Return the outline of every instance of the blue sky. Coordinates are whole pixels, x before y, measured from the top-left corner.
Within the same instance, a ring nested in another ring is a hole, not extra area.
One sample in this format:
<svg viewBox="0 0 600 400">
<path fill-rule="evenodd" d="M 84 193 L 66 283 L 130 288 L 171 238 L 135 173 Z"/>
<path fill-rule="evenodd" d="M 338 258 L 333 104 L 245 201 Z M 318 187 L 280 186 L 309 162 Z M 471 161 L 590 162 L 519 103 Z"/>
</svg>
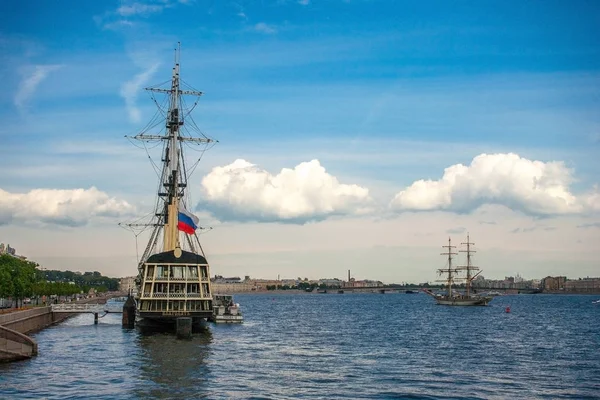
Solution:
<svg viewBox="0 0 600 400">
<path fill-rule="evenodd" d="M 12 241 L 33 256 L 53 263 L 58 255 L 27 240 L 35 232 L 59 229 L 69 238 L 91 229 L 97 236 L 81 243 L 82 250 L 110 236 L 115 221 L 142 211 L 150 203 L 157 181 L 143 153 L 122 137 L 137 133 L 153 115 L 155 106 L 141 88 L 169 80 L 175 43 L 182 42 L 182 78 L 204 93 L 194 118 L 204 132 L 221 142 L 202 159 L 191 188 L 198 212 L 222 231 L 205 236 L 218 261 L 231 273 L 274 274 L 270 269 L 242 269 L 247 253 L 238 254 L 227 238 L 249 230 L 263 233 L 265 242 L 285 231 L 290 239 L 275 246 L 260 246 L 258 265 L 277 264 L 280 251 L 302 251 L 292 238 L 314 229 L 317 234 L 347 223 L 357 231 L 380 220 L 394 221 L 388 232 L 430 225 L 431 247 L 458 229 L 473 231 L 482 226 L 470 208 L 494 214 L 495 232 L 480 232 L 490 238 L 489 247 L 500 247 L 525 228 L 540 247 L 510 251 L 543 251 L 544 240 L 557 241 L 566 234 L 575 235 L 572 246 L 562 248 L 561 257 L 600 238 L 598 189 L 600 137 L 600 5 L 593 1 L 404 2 L 400 1 L 161 1 L 81 2 L 0 2 L 0 76 L 5 85 L 0 97 L 0 188 L 6 200 L 0 203 L 0 241 Z M 376 272 L 385 279 L 427 278 L 430 265 L 418 271 L 394 271 L 387 257 Z M 398 249 L 397 257 L 410 259 L 422 245 L 413 235 L 400 242 L 383 242 Z M 282 190 L 273 194 L 263 187 L 244 188 L 233 176 L 268 182 Z M 73 191 L 57 195 L 56 190 L 88 190 L 93 185 L 100 193 L 85 192 L 85 204 L 62 209 L 60 204 L 75 204 Z M 33 210 L 31 220 L 15 210 L 27 201 L 37 204 L 41 195 L 49 208 Z M 544 264 L 536 254 L 522 268 L 521 275 L 542 273 L 532 266 Z M 81 213 L 73 227 L 60 226 L 63 213 Z M 583 274 L 600 260 L 591 251 L 580 266 Z M 347 253 L 350 249 L 315 245 L 315 250 Z M 225 167 L 238 159 L 247 160 L 235 174 Z M 302 263 L 291 264 L 291 277 L 302 273 Z M 132 254 L 124 247 L 114 251 L 125 260 Z M 449 225 L 433 227 L 441 212 Z M 469 169 L 449 169 L 461 163 Z M 383 245 L 373 238 L 372 248 Z"/>
</svg>

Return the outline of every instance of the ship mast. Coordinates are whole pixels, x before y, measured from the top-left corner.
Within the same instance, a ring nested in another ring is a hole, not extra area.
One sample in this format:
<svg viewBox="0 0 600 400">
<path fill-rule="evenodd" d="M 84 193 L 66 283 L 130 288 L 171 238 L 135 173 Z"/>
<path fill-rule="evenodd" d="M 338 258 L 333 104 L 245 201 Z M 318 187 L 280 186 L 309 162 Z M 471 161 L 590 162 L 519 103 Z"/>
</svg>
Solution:
<svg viewBox="0 0 600 400">
<path fill-rule="evenodd" d="M 471 284 L 472 281 L 479 273 L 473 276 L 471 274 L 472 270 L 473 271 L 479 270 L 479 268 L 472 265 L 471 257 L 471 253 L 475 253 L 475 251 L 471 250 L 471 246 L 474 246 L 474 243 L 471 243 L 470 240 L 469 233 L 467 236 L 467 242 L 461 243 L 461 245 L 465 245 L 467 246 L 466 250 L 460 250 L 460 252 L 467 252 L 467 261 L 466 265 L 457 267 L 457 270 L 462 270 L 466 271 L 465 283 L 466 289 L 466 296 L 468 297 L 470 296 Z"/>
<path fill-rule="evenodd" d="M 169 99 L 169 106 L 165 120 L 165 133 L 161 135 L 143 133 L 137 134 L 132 138 L 143 141 L 163 141 L 164 145 L 162 164 L 161 185 L 163 189 L 158 191 L 159 200 L 155 216 L 159 218 L 157 224 L 149 224 L 155 227 L 141 260 L 140 265 L 152 252 L 154 247 L 159 239 L 159 232 L 163 230 L 163 252 L 171 251 L 182 248 L 179 237 L 178 222 L 178 216 L 179 206 L 184 197 L 187 181 L 182 146 L 185 141 L 197 144 L 207 144 L 215 141 L 206 137 L 194 137 L 182 136 L 181 131 L 184 125 L 184 120 L 187 115 L 182 108 L 182 95 L 202 96 L 204 92 L 193 90 L 185 90 L 181 88 L 180 71 L 180 54 L 181 46 L 179 42 L 175 52 L 175 57 L 170 88 L 149 87 L 144 89 L 150 92 L 166 94 Z M 195 247 L 190 238 L 186 237 L 187 243 L 193 252 Z M 196 241 L 199 247 L 199 241 L 195 233 Z M 191 122 L 194 128 L 195 123 Z"/>
<path fill-rule="evenodd" d="M 168 168 L 167 179 L 163 184 L 168 196 L 166 203 L 166 223 L 164 229 L 164 242 L 163 251 L 170 251 L 180 246 L 177 225 L 177 217 L 180 195 L 183 195 L 183 191 L 179 192 L 179 149 L 178 142 L 180 121 L 179 104 L 179 51 L 175 52 L 175 65 L 172 72 L 172 84 L 170 92 L 170 107 L 167 117 L 166 125 L 169 138 L 165 156 L 165 162 Z M 148 88 L 151 91 L 156 91 L 157 89 Z M 182 184 L 182 189 L 186 188 Z"/>
<path fill-rule="evenodd" d="M 449 252 L 441 253 L 441 255 L 448 255 L 448 267 L 443 269 L 438 269 L 438 274 L 447 273 L 447 278 L 445 281 L 447 285 L 448 289 L 448 298 L 452 297 L 452 292 L 453 274 L 457 273 L 457 269 L 452 269 L 452 255 L 456 255 L 459 253 L 452 252 L 452 249 L 457 247 L 451 245 L 451 238 L 449 237 L 447 246 L 442 246 L 443 248 L 447 248 Z"/>
</svg>

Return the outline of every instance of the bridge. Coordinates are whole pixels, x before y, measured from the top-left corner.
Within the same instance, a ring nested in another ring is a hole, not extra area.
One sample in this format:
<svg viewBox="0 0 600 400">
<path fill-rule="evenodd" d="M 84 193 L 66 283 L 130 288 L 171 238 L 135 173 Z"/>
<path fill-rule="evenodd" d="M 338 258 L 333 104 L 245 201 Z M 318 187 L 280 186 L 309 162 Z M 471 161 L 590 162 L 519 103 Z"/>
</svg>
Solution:
<svg viewBox="0 0 600 400">
<path fill-rule="evenodd" d="M 84 303 L 85 304 L 78 303 L 64 303 L 60 304 L 51 304 L 51 311 L 54 313 L 121 313 L 123 312 L 123 304 L 119 303 L 94 304 Z"/>
<path fill-rule="evenodd" d="M 52 313 L 67 313 L 71 314 L 78 313 L 90 313 L 94 314 L 94 324 L 98 324 L 98 319 L 103 317 L 110 313 L 123 313 L 123 303 L 108 303 L 108 302 L 104 304 L 76 303 L 72 303 L 52 304 L 51 309 Z M 102 316 L 98 317 L 100 313 Z"/>
<path fill-rule="evenodd" d="M 338 288 L 338 292 L 372 292 L 381 293 L 397 291 L 410 291 L 417 292 L 421 291 L 421 288 L 412 287 L 408 287 L 404 285 L 392 284 L 391 285 L 379 286 L 355 286 L 357 287 L 350 286 L 346 286 Z"/>
<path fill-rule="evenodd" d="M 337 290 L 340 292 L 371 292 L 378 293 L 410 291 L 413 292 L 420 292 L 424 289 L 421 287 L 413 287 L 396 284 L 389 284 L 391 285 L 379 286 L 372 286 L 342 287 Z M 481 288 L 475 287 L 472 289 L 479 293 L 496 292 L 507 294 L 534 294 L 541 293 L 541 289 L 525 288 Z M 446 289 L 441 287 L 428 287 L 425 289 L 442 291 Z M 464 290 L 464 288 L 458 287 L 457 290 Z"/>
<path fill-rule="evenodd" d="M 537 294 L 542 293 L 542 289 L 532 288 L 481 288 L 475 287 L 474 289 L 481 293 L 488 292 L 497 292 L 505 294 Z"/>
</svg>

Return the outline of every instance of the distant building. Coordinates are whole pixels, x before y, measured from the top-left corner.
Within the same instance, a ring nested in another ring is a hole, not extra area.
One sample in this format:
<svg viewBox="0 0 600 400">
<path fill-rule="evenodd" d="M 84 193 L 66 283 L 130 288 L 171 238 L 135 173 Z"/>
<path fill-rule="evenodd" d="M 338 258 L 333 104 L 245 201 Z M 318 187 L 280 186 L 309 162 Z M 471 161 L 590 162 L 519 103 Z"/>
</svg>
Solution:
<svg viewBox="0 0 600 400">
<path fill-rule="evenodd" d="M 248 292 L 256 290 L 255 284 L 253 280 L 252 281 L 248 275 L 245 278 L 243 282 L 240 277 L 224 277 L 220 275 L 216 275 L 211 281 L 212 290 L 214 294 L 227 294 L 244 292 Z"/>
<path fill-rule="evenodd" d="M 515 277 L 506 277 L 502 280 L 495 280 L 485 279 L 481 274 L 473 280 L 472 284 L 474 288 L 485 289 L 539 289 L 540 285 L 540 280 L 525 280 L 518 275 Z"/>
<path fill-rule="evenodd" d="M 297 286 L 297 284 L 302 280 L 290 279 L 283 279 L 282 281 L 281 279 L 279 286 L 287 286 L 292 287 Z"/>
<path fill-rule="evenodd" d="M 565 291 L 571 292 L 586 293 L 600 293 L 600 278 L 581 278 L 577 280 L 569 280 L 565 282 L 564 287 Z"/>
<path fill-rule="evenodd" d="M 551 277 L 549 276 L 543 279 L 542 278 L 541 287 L 542 291 L 561 291 L 565 289 L 566 278 L 565 276 Z"/>
<path fill-rule="evenodd" d="M 277 280 L 265 279 L 253 279 L 250 281 L 256 291 L 266 291 L 268 286 L 272 286 L 281 287 L 282 285 L 281 281 Z"/>
<path fill-rule="evenodd" d="M 244 292 L 249 292 L 257 290 L 255 284 L 249 281 L 243 281 L 239 280 L 241 281 L 231 283 L 223 282 L 212 282 L 211 284 L 212 290 L 214 294 L 228 294 Z"/>
<path fill-rule="evenodd" d="M 368 287 L 380 287 L 384 286 L 382 282 L 381 281 L 367 280 L 355 280 L 355 278 L 350 278 L 349 282 L 344 282 L 344 287 L 351 287 L 355 288 Z"/>
<path fill-rule="evenodd" d="M 337 278 L 332 278 L 334 279 L 321 279 L 317 282 L 320 284 L 323 284 L 327 286 L 328 287 L 340 287 L 343 285 L 343 281 Z"/>
<path fill-rule="evenodd" d="M 539 279 L 533 279 L 529 281 L 528 281 L 531 288 L 534 289 L 539 289 L 541 286 L 541 280 Z"/>
<path fill-rule="evenodd" d="M 513 277 L 505 277 L 504 282 L 504 287 L 507 288 L 515 288 L 515 278 Z"/>
<path fill-rule="evenodd" d="M 4 245 L 4 243 L 0 243 L 0 254 L 8 254 L 14 256 L 16 256 L 16 249 L 11 247 L 9 244 Z"/>
<path fill-rule="evenodd" d="M 127 293 L 131 290 L 132 292 L 136 292 L 136 284 L 135 282 L 136 276 L 131 276 L 127 277 L 124 277 L 120 279 L 119 286 L 119 291 Z"/>
</svg>

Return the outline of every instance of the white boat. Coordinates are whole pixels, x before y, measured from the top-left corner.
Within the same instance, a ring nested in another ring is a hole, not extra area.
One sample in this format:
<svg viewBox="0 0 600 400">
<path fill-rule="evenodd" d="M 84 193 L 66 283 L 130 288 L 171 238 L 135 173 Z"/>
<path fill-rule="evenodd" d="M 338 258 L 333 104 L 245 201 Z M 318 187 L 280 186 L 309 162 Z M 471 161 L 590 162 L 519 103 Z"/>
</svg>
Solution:
<svg viewBox="0 0 600 400">
<path fill-rule="evenodd" d="M 213 314 L 209 321 L 217 323 L 243 323 L 243 316 L 239 304 L 235 303 L 232 295 L 215 295 L 213 298 Z"/>
</svg>

